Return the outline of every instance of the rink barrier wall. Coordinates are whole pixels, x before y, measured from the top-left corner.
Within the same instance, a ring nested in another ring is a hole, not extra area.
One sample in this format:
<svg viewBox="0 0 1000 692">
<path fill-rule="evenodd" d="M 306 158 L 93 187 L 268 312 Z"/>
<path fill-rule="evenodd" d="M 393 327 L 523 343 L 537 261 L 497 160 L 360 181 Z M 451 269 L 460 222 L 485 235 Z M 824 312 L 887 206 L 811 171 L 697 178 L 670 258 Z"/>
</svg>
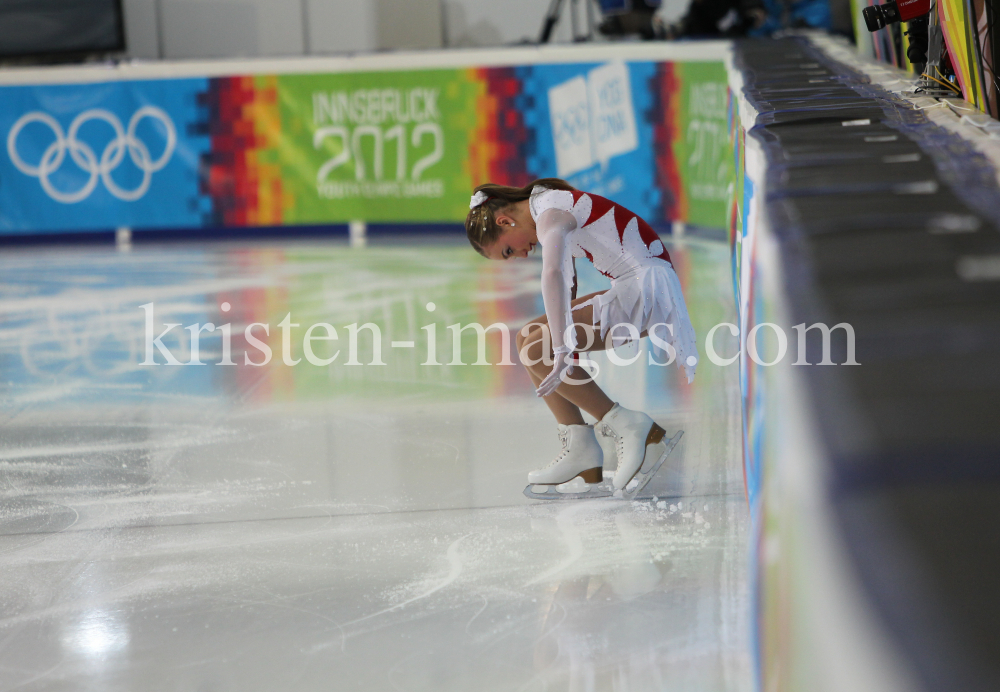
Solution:
<svg viewBox="0 0 1000 692">
<path fill-rule="evenodd" d="M 730 227 L 736 296 L 743 334 L 761 324 L 853 324 L 859 366 L 759 367 L 744 357 L 741 365 L 747 486 L 755 530 L 755 602 L 760 690 L 1000 690 L 1000 654 L 992 623 L 997 621 L 998 500 L 1000 496 L 1000 427 L 995 424 L 1000 396 L 1000 186 L 985 123 L 963 129 L 942 122 L 949 109 L 961 113 L 969 104 L 939 102 L 909 93 L 906 73 L 872 79 L 863 62 L 827 38 L 737 42 L 730 65 L 731 128 L 737 172 Z M 822 359 L 816 330 L 807 343 L 810 364 Z M 845 362 L 845 340 L 834 338 L 832 361 Z"/>
<path fill-rule="evenodd" d="M 473 186 L 486 181 L 522 186 L 539 177 L 562 176 L 581 189 L 612 197 L 651 222 L 724 227 L 731 167 L 726 125 L 725 43 L 700 44 L 612 45 L 495 51 L 445 51 L 338 59 L 310 59 L 11 70 L 0 73 L 0 235 L 66 234 L 127 228 L 133 231 L 336 226 L 356 221 L 402 225 L 462 223 Z"/>
</svg>

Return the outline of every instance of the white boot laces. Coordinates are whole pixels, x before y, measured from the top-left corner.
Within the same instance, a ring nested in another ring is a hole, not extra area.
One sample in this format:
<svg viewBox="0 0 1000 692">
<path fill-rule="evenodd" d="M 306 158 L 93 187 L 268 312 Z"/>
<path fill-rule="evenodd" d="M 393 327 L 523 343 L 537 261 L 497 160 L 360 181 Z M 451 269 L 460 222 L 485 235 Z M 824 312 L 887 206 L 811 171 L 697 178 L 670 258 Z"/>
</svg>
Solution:
<svg viewBox="0 0 1000 692">
<path fill-rule="evenodd" d="M 562 450 L 558 456 L 544 468 L 548 468 L 557 464 L 569 453 L 569 437 L 570 431 L 567 429 L 558 432 L 558 436 L 562 447 Z"/>
<path fill-rule="evenodd" d="M 624 457 L 623 439 L 608 423 L 602 423 L 601 432 L 605 437 L 610 437 L 616 441 L 616 449 L 618 462 L 621 463 L 621 461 Z"/>
</svg>

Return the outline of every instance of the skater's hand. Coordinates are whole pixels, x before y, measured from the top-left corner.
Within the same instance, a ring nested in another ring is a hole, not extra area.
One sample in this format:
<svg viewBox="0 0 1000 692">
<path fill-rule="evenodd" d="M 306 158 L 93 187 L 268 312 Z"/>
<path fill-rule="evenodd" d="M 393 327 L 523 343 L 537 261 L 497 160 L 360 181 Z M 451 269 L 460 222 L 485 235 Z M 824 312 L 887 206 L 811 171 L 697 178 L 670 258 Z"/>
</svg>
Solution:
<svg viewBox="0 0 1000 692">
<path fill-rule="evenodd" d="M 547 396 L 556 390 L 560 384 L 564 381 L 564 376 L 570 375 L 573 370 L 573 355 L 569 350 L 563 351 L 560 348 L 555 354 L 555 362 L 552 370 L 548 376 L 541 382 L 535 393 L 540 397 Z"/>
</svg>

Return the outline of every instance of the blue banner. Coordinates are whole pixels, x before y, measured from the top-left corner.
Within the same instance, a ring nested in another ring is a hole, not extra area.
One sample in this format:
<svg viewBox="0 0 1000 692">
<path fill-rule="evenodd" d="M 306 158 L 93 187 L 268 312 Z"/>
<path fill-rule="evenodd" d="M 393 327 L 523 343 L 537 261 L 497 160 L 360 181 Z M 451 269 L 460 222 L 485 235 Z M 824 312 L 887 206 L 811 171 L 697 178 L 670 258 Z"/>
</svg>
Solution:
<svg viewBox="0 0 1000 692">
<path fill-rule="evenodd" d="M 42 86 L 13 86 L 0 88 L 0 132 L 5 133 L 5 156 L 0 156 L 0 230 L 8 234 L 34 232 L 83 230 L 124 226 L 199 226 L 209 202 L 199 196 L 198 166 L 210 143 L 207 133 L 199 132 L 198 94 L 205 91 L 208 79 L 172 79 L 166 80 Z"/>
</svg>

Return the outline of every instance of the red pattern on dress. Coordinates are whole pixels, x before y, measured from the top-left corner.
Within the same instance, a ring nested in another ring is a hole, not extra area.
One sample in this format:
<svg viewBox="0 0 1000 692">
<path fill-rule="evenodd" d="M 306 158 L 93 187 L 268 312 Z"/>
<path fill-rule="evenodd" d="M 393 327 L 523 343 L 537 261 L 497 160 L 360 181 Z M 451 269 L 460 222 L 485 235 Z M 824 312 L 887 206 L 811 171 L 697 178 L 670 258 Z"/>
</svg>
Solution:
<svg viewBox="0 0 1000 692">
<path fill-rule="evenodd" d="M 654 241 L 661 240 L 655 230 L 643 219 L 626 208 L 600 196 L 588 193 L 574 193 L 574 205 L 578 202 L 582 195 L 586 194 L 590 197 L 592 204 L 591 214 L 583 226 L 588 226 L 605 216 L 609 211 L 614 210 L 614 220 L 621 242 L 628 223 L 634 218 L 636 219 L 640 236 L 648 249 Z M 668 253 L 664 247 L 663 251 L 655 256 L 667 261 L 671 261 Z"/>
</svg>

